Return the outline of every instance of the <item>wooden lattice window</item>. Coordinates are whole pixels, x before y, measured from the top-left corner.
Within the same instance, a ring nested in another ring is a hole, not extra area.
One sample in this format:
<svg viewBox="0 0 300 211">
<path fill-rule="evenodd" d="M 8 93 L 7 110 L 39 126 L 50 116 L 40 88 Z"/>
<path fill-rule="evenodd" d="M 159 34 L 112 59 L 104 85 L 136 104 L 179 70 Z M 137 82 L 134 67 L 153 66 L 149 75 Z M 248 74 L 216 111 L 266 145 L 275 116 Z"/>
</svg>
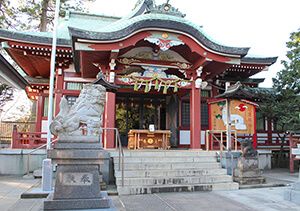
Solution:
<svg viewBox="0 0 300 211">
<path fill-rule="evenodd" d="M 201 105 L 201 127 L 208 127 L 209 121 L 208 105 L 206 102 L 202 102 Z"/>
<path fill-rule="evenodd" d="M 85 83 L 71 82 L 67 82 L 66 85 L 66 89 L 69 90 L 81 90 L 83 88 L 83 84 Z"/>
<path fill-rule="evenodd" d="M 190 124 L 190 103 L 188 102 L 182 102 L 181 111 L 181 125 L 184 126 L 189 126 Z"/>
</svg>

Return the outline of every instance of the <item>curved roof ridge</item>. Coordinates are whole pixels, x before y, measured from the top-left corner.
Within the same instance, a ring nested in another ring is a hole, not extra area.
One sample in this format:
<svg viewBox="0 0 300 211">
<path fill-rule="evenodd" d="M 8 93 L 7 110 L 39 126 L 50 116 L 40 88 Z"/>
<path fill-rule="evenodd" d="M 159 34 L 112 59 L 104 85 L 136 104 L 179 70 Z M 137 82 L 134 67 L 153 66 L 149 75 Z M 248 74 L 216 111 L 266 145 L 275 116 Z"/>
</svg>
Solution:
<svg viewBox="0 0 300 211">
<path fill-rule="evenodd" d="M 74 15 L 83 16 L 81 17 L 87 16 L 85 17 L 89 16 L 96 17 L 105 18 L 118 19 L 116 20 L 123 18 L 121 17 L 109 15 L 106 15 L 102 13 L 96 13 L 84 12 L 72 10 L 69 10 L 69 15 L 68 13 L 69 18 L 73 16 Z"/>
<path fill-rule="evenodd" d="M 127 19 L 122 19 L 105 26 L 101 27 L 96 31 L 87 31 L 73 27 L 69 27 L 70 32 L 71 36 L 103 41 L 120 39 L 140 29 L 147 28 L 163 28 L 171 30 L 180 31 L 193 36 L 199 40 L 203 45 L 209 48 L 218 52 L 232 54 L 238 54 L 244 56 L 248 53 L 249 48 L 225 46 L 216 42 L 211 40 L 208 35 L 204 32 L 200 26 L 186 19 L 176 16 L 154 13 L 150 13 L 146 14 L 140 15 Z"/>
</svg>

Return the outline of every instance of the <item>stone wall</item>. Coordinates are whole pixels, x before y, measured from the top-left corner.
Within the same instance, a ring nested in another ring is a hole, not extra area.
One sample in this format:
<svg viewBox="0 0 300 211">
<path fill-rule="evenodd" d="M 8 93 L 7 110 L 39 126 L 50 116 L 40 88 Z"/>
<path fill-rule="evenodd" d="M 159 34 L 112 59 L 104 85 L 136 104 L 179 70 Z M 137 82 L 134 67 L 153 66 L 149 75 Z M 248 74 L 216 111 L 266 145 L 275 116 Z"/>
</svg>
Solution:
<svg viewBox="0 0 300 211">
<path fill-rule="evenodd" d="M 27 170 L 27 154 L 32 150 L 12 149 L 1 149 L 0 152 L 0 175 L 22 175 L 26 174 Z M 38 150 L 31 155 L 30 156 L 30 163 L 29 167 L 31 172 L 42 167 L 42 162 L 46 157 L 46 151 L 44 150 Z"/>
</svg>

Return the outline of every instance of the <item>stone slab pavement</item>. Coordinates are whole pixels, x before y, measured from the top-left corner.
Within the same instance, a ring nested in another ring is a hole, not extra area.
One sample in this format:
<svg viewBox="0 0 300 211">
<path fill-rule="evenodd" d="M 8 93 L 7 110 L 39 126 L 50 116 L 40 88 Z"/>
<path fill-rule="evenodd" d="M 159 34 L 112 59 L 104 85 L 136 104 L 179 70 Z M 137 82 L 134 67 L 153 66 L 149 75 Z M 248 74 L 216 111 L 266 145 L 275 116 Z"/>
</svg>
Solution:
<svg viewBox="0 0 300 211">
<path fill-rule="evenodd" d="M 218 211 L 222 210 L 227 211 L 245 211 L 253 210 L 262 211 L 280 211 L 284 210 L 293 211 L 300 211 L 300 206 L 292 202 L 284 200 L 283 195 L 284 192 L 289 186 L 283 187 L 275 187 L 248 189 L 243 189 L 231 191 L 194 192 L 168 193 L 164 193 L 143 195 L 121 196 L 109 196 L 111 197 L 116 208 L 121 211 L 170 211 L 200 211 L 198 210 Z M 41 181 L 36 179 L 27 179 L 12 177 L 6 177 L 0 176 L 0 211 L 41 211 L 42 209 L 44 199 L 20 199 L 21 194 L 32 186 L 36 186 Z M 296 173 L 292 175 L 285 169 L 265 172 L 265 176 L 273 181 L 277 180 L 286 182 L 286 184 L 292 183 L 298 180 L 298 174 Z"/>
<path fill-rule="evenodd" d="M 27 190 L 33 186 L 40 184 L 40 180 L 36 179 L 23 179 L 22 177 L 8 176 L 1 176 L 0 179 L 0 210 L 3 211 L 10 210 L 14 210 L 13 208 L 15 205 L 19 203 L 20 196 L 23 192 Z M 38 202 L 32 202 L 30 203 L 26 201 L 23 202 L 26 204 L 26 208 L 30 208 L 29 210 L 34 207 L 35 207 Z"/>
<path fill-rule="evenodd" d="M 280 211 L 284 210 L 295 211 L 299 211 L 300 207 L 296 204 L 283 199 L 283 193 L 286 187 L 278 187 L 274 188 L 246 189 L 241 190 L 231 191 L 196 192 L 188 193 L 164 193 L 148 195 L 126 196 L 122 196 L 118 198 L 122 206 L 115 203 L 119 210 L 138 211 L 138 210 L 149 211 L 197 211 L 201 210 L 220 211 L 247 211 L 251 210 L 256 211 Z"/>
</svg>

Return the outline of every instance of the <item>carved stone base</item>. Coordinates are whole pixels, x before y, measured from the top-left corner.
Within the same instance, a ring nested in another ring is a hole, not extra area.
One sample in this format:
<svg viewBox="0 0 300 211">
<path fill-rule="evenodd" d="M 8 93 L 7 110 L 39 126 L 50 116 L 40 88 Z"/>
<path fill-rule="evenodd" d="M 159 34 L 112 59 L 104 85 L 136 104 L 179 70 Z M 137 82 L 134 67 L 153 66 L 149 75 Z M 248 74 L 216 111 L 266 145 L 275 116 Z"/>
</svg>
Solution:
<svg viewBox="0 0 300 211">
<path fill-rule="evenodd" d="M 116 210 L 111 201 L 108 197 L 106 192 L 101 192 L 101 194 L 99 198 L 85 199 L 62 199 L 56 200 L 53 198 L 53 194 L 50 194 L 47 199 L 44 203 L 44 210 L 61 210 L 88 209 L 99 209 L 112 210 Z"/>
<path fill-rule="evenodd" d="M 53 150 L 48 151 L 48 157 L 52 158 L 53 162 L 58 165 L 57 169 L 54 193 L 50 196 L 47 199 L 44 203 L 44 210 L 90 209 L 111 209 L 112 203 L 105 192 L 101 192 L 100 187 L 100 182 L 102 182 L 102 175 L 100 171 L 103 162 L 105 151 L 94 143 L 78 142 L 65 142 L 61 141 L 56 144 Z"/>
<path fill-rule="evenodd" d="M 244 158 L 246 157 L 240 157 L 238 160 L 238 164 L 236 170 L 235 168 L 233 180 L 236 182 L 237 182 L 242 185 L 259 184 L 265 183 L 265 179 L 262 175 L 261 177 L 261 173 L 258 167 L 258 158 L 256 157 Z"/>
</svg>

